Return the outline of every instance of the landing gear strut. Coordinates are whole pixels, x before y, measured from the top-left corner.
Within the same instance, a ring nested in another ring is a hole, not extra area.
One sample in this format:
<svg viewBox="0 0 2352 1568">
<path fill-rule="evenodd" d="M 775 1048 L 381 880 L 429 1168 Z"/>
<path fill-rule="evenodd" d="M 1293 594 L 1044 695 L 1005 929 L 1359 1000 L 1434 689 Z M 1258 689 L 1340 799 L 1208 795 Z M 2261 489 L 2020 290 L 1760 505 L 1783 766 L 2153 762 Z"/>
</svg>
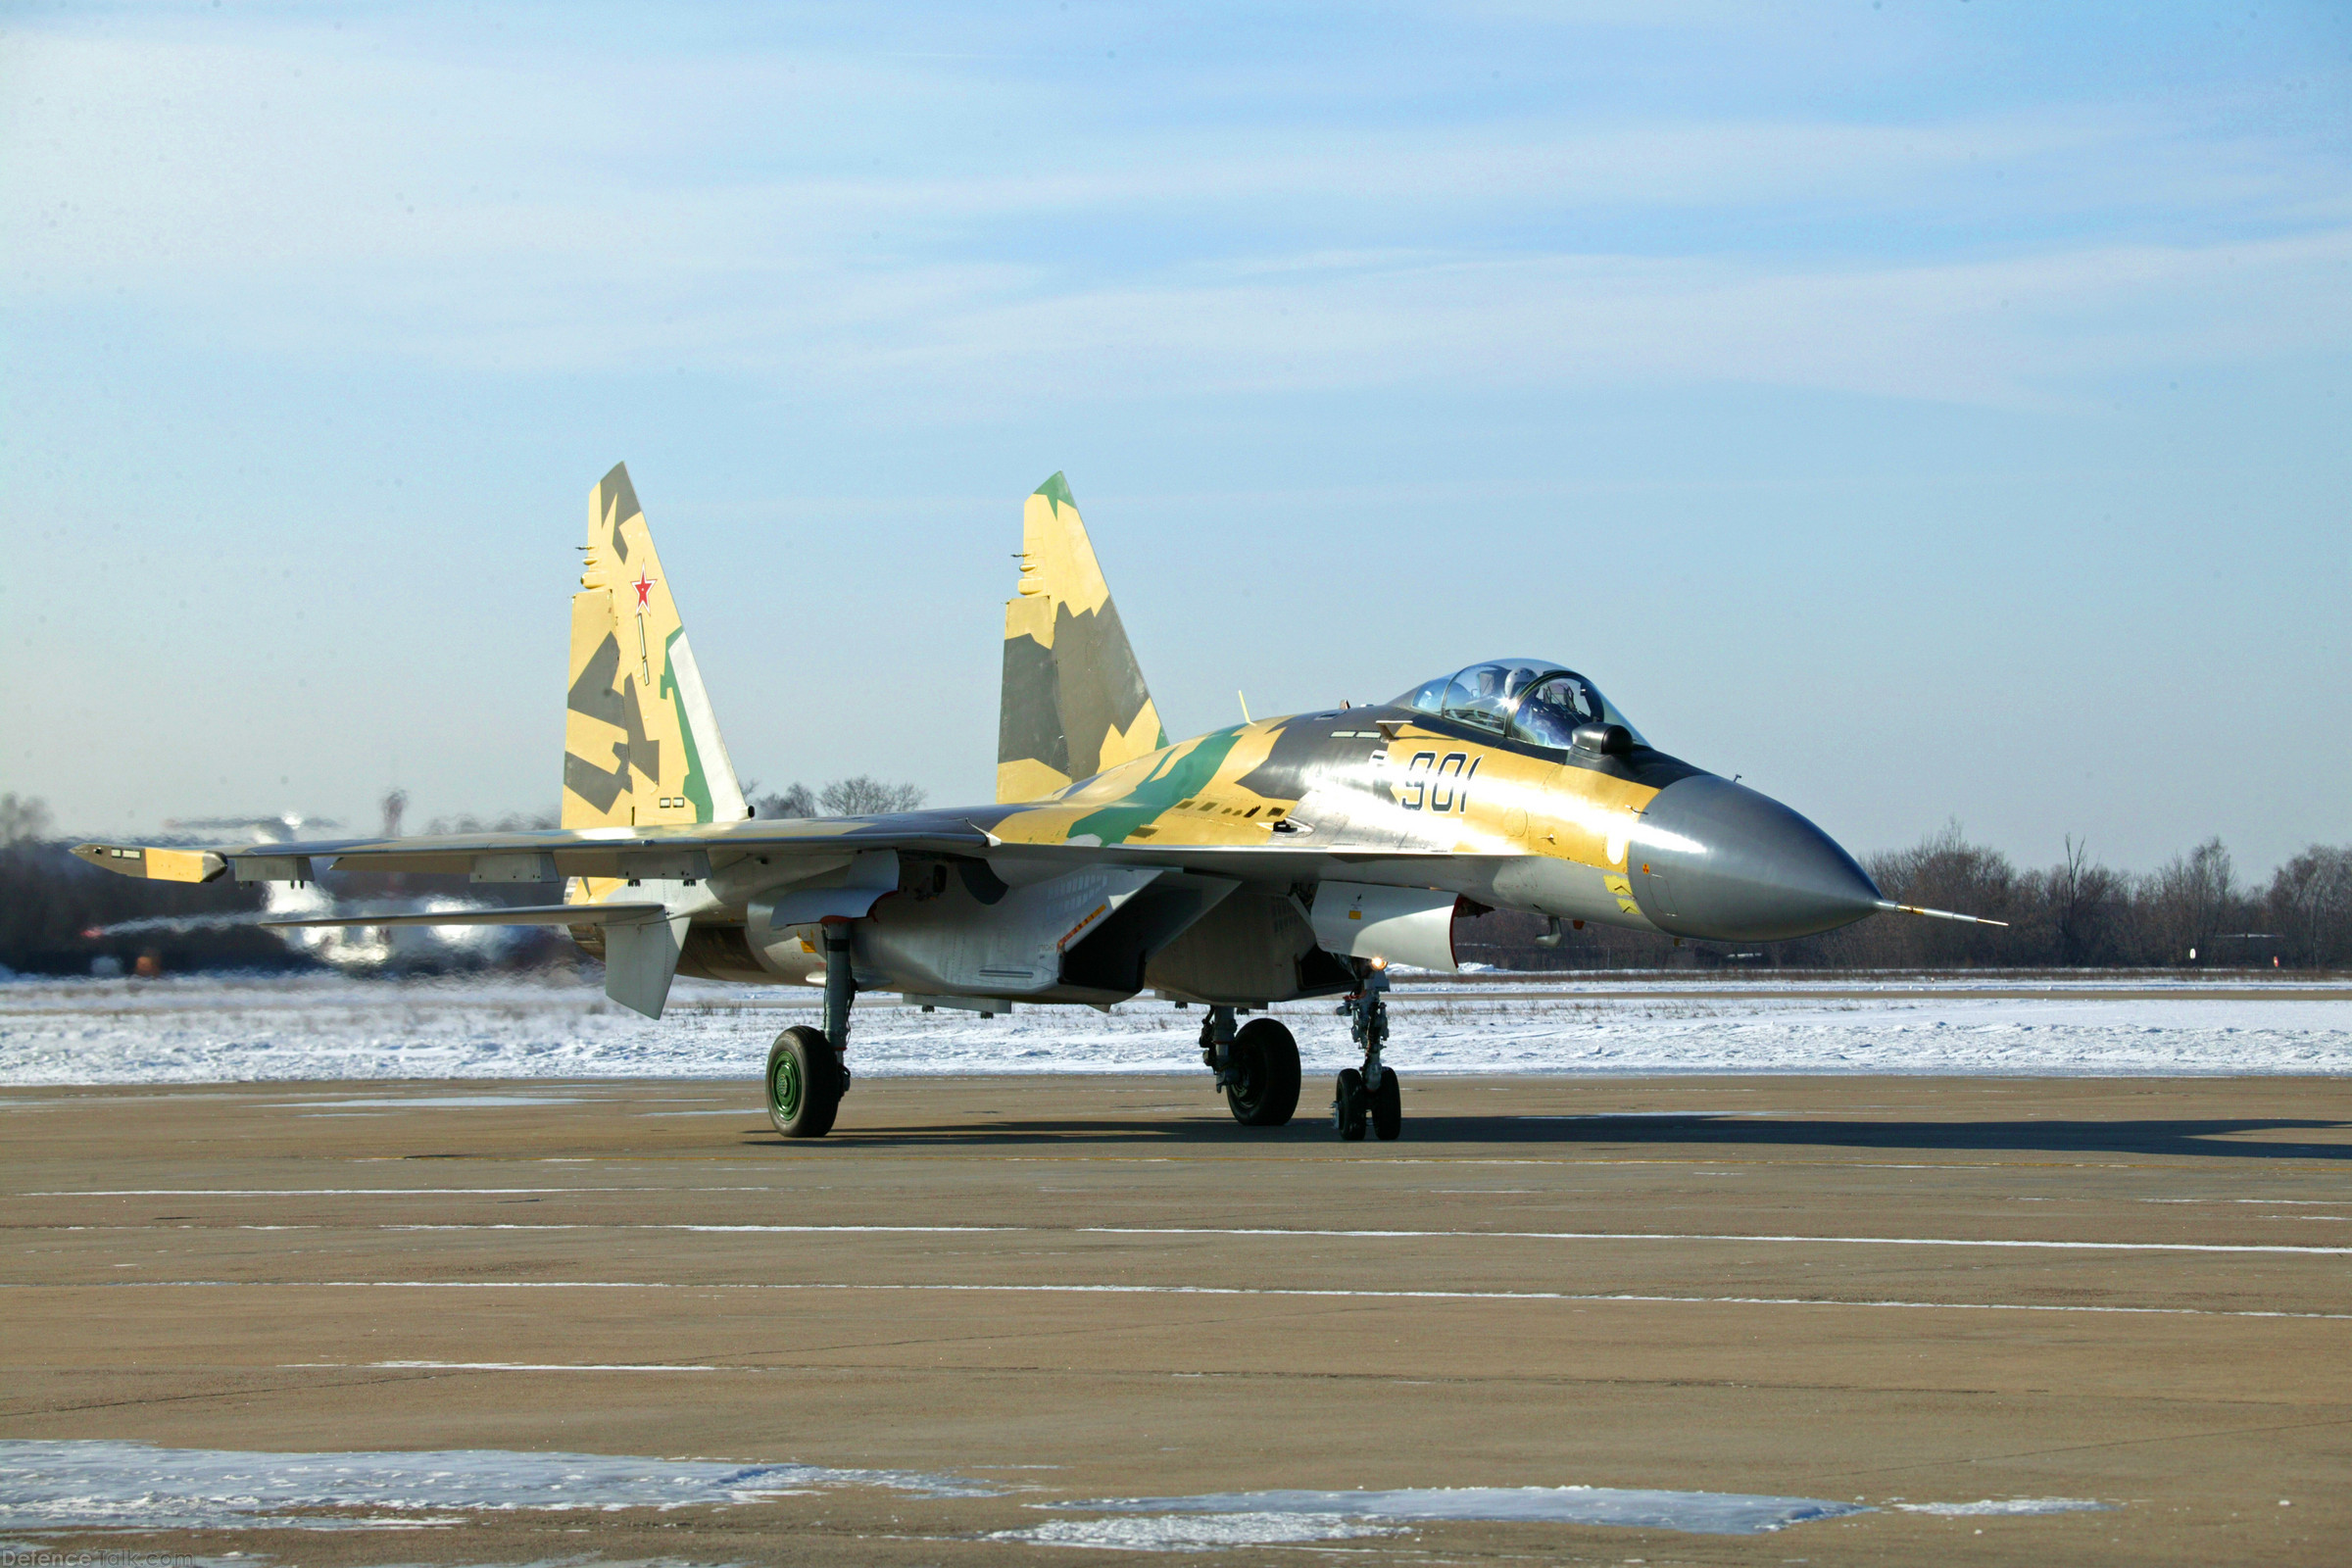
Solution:
<svg viewBox="0 0 2352 1568">
<path fill-rule="evenodd" d="M 1385 997 L 1390 985 L 1384 967 L 1365 970 L 1359 990 L 1341 1003 L 1338 1012 L 1349 1018 L 1351 1038 L 1364 1052 L 1363 1067 L 1344 1069 L 1338 1076 L 1332 1109 L 1335 1128 L 1344 1141 L 1362 1141 L 1368 1124 L 1378 1139 L 1393 1142 L 1401 1132 L 1400 1089 L 1396 1073 L 1384 1065 L 1382 1054 L 1389 1029 Z"/>
<path fill-rule="evenodd" d="M 1257 1018 L 1237 1030 L 1231 1005 L 1210 1005 L 1200 1036 L 1203 1063 L 1211 1068 L 1236 1121 L 1246 1126 L 1273 1127 L 1288 1124 L 1295 1111 L 1301 1083 L 1297 1043 L 1288 1028 L 1273 1018 Z"/>
<path fill-rule="evenodd" d="M 784 1030 L 770 1047 L 764 1082 L 766 1105 L 773 1127 L 787 1138 L 823 1137 L 832 1127 L 851 1077 L 845 1056 L 856 985 L 852 974 L 850 937 L 846 923 L 835 922 L 822 927 L 826 962 L 822 1032 L 799 1025 Z"/>
</svg>

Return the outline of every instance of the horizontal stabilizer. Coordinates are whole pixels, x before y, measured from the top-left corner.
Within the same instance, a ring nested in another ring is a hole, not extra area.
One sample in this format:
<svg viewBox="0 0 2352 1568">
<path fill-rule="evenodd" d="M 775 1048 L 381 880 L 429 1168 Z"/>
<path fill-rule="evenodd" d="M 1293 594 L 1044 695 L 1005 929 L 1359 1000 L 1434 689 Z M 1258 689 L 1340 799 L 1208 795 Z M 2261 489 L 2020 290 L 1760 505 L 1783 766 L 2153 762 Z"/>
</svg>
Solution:
<svg viewBox="0 0 2352 1568">
<path fill-rule="evenodd" d="M 227 863 L 223 857 L 214 852 L 100 844 L 80 844 L 71 852 L 79 858 L 119 874 L 139 878 L 190 883 L 210 882 L 223 873 Z"/>
<path fill-rule="evenodd" d="M 497 925 L 542 925 L 633 924 L 657 920 L 668 911 L 660 902 L 616 903 L 496 907 L 429 912 L 337 914 L 330 916 L 259 921 L 268 928 Z"/>
</svg>

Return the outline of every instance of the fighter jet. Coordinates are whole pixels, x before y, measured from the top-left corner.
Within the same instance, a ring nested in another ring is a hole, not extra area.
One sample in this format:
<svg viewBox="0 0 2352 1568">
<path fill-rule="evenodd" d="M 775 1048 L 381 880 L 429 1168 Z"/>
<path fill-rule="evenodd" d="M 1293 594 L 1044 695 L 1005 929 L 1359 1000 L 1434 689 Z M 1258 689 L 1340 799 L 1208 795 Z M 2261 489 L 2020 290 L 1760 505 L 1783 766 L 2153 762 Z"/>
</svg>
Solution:
<svg viewBox="0 0 2352 1568">
<path fill-rule="evenodd" d="M 1884 910 L 1970 918 L 1894 905 L 1843 849 L 1792 808 L 1661 751 L 1583 673 L 1555 658 L 1488 658 L 1420 682 L 1384 704 L 1249 720 L 1170 745 L 1066 481 L 1057 472 L 1025 500 L 1019 584 L 1005 611 L 996 802 L 859 817 L 760 820 L 749 808 L 625 465 L 592 490 L 580 591 L 573 597 L 561 824 L 559 830 L 280 843 L 203 851 L 89 843 L 74 853 L 114 872 L 168 880 L 309 883 L 319 865 L 467 874 L 475 884 L 564 883 L 563 901 L 452 913 L 318 917 L 283 925 L 535 923 L 562 926 L 604 964 L 611 999 L 658 1019 L 675 975 L 822 988 L 822 1028 L 786 1028 L 769 1049 L 763 1084 L 770 1120 L 788 1138 L 827 1134 L 848 1085 L 853 998 L 897 991 L 910 1004 L 997 1012 L 1020 1004 L 1114 1004 L 1144 994 L 1204 1008 L 1201 1054 L 1239 1124 L 1274 1128 L 1292 1120 L 1302 1089 L 1296 1039 L 1264 1008 L 1297 998 L 1341 998 L 1363 1057 L 1334 1084 L 1333 1125 L 1343 1139 L 1396 1138 L 1402 1123 L 1397 1074 L 1386 1063 L 1388 965 L 1453 970 L 1456 914 L 1495 907 L 1697 939 L 1750 943 L 1822 933 Z"/>
</svg>

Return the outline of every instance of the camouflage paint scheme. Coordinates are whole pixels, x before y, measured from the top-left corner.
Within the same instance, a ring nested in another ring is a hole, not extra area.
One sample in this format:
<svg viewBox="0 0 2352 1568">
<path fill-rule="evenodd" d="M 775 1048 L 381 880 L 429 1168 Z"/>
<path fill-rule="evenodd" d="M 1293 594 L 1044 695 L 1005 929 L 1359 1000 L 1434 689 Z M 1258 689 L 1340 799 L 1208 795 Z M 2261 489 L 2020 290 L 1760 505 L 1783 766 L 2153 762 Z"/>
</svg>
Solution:
<svg viewBox="0 0 2352 1568">
<path fill-rule="evenodd" d="M 592 491 L 580 590 L 572 601 L 561 825 L 566 829 L 618 826 L 664 826 L 741 820 L 749 814 L 710 708 L 675 601 L 624 466 L 616 466 Z"/>
<path fill-rule="evenodd" d="M 566 830 L 671 826 L 746 819 L 750 815 L 710 710 L 674 597 L 624 465 L 616 465 L 591 492 L 580 590 L 572 600 L 560 825 Z M 623 878 L 582 876 L 568 882 L 566 903 L 605 903 L 627 885 Z M 601 929 L 585 924 L 572 929 L 573 939 L 594 956 L 605 956 Z"/>
<path fill-rule="evenodd" d="M 1101 1002 L 1151 985 L 1173 997 L 1252 1004 L 1350 988 L 1354 972 L 1303 935 L 1317 886 L 1326 880 L 1430 891 L 1488 906 L 1640 929 L 1689 930 L 1649 878 L 1645 848 L 1705 851 L 1644 817 L 1660 791 L 1688 777 L 1733 787 L 1642 743 L 1619 755 L 1544 748 L 1406 705 L 1337 709 L 1237 724 L 1169 746 L 1066 482 L 1057 472 L 1024 502 L 1020 589 L 1006 607 L 997 803 L 871 817 L 777 820 L 751 819 L 626 467 L 616 466 L 593 489 L 580 590 L 572 602 L 561 830 L 265 845 L 211 854 L 88 844 L 75 853 L 119 873 L 201 881 L 233 869 L 242 880 L 308 879 L 314 862 L 339 860 L 381 870 L 468 871 L 479 881 L 567 880 L 563 904 L 506 911 L 502 917 L 566 925 L 594 952 L 606 928 L 663 920 L 676 932 L 676 972 L 770 982 L 814 982 L 814 927 L 760 903 L 781 887 L 840 887 L 887 859 L 908 904 L 962 901 L 982 924 L 1009 889 L 1054 879 L 1105 890 L 1057 949 L 1074 961 L 1090 926 L 1152 876 L 1199 905 L 1164 949 L 1029 992 L 1033 1000 Z M 824 919 L 866 917 L 869 898 Z M 658 1014 L 666 969 L 646 1007 Z"/>
<path fill-rule="evenodd" d="M 1022 565 L 1017 594 L 1006 606 L 999 750 L 997 801 L 1007 804 L 1034 800 L 1166 746 L 1167 739 L 1063 475 L 1057 471 L 1030 496 L 1024 506 Z"/>
</svg>

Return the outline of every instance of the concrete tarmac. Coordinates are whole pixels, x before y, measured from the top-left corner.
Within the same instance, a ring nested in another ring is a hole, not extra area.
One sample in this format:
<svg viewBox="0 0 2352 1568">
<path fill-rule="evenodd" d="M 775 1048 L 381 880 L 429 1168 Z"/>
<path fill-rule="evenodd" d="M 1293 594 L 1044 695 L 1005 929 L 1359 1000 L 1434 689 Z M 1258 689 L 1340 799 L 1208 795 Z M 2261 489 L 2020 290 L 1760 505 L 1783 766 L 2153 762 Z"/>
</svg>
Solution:
<svg viewBox="0 0 2352 1568">
<path fill-rule="evenodd" d="M 708 1458 L 908 1472 L 970 1483 L 949 1496 L 853 1476 L 753 1503 L 606 1510 L 353 1507 L 353 1529 L 247 1528 L 42 1535 L 42 1544 L 324 1563 L 800 1562 L 906 1564 L 1089 1560 L 1035 1534 L 1118 1516 L 1058 1503 L 1284 1490 L 1599 1487 L 1818 1499 L 1868 1509 L 1757 1535 L 1514 1520 L 1381 1520 L 1394 1533 L 1231 1547 L 1218 1562 L 1294 1562 L 1338 1552 L 1370 1562 L 2324 1564 L 2352 1559 L 2352 1081 L 1410 1078 L 1401 1142 L 1340 1145 L 1310 1081 L 1298 1122 L 1272 1133 L 1238 1128 L 1200 1077 L 860 1080 L 828 1140 L 789 1145 L 768 1131 L 752 1083 L 576 1081 L 286 1084 L 10 1091 L 0 1104 L 8 1250 L 0 1268 L 0 1440 L 110 1440 L 247 1453 L 461 1449 Z M 2099 1508 L 2013 1514 L 2014 1499 L 2074 1499 Z M 0 1507 L 0 1541 L 31 1541 L 24 1512 Z"/>
</svg>

